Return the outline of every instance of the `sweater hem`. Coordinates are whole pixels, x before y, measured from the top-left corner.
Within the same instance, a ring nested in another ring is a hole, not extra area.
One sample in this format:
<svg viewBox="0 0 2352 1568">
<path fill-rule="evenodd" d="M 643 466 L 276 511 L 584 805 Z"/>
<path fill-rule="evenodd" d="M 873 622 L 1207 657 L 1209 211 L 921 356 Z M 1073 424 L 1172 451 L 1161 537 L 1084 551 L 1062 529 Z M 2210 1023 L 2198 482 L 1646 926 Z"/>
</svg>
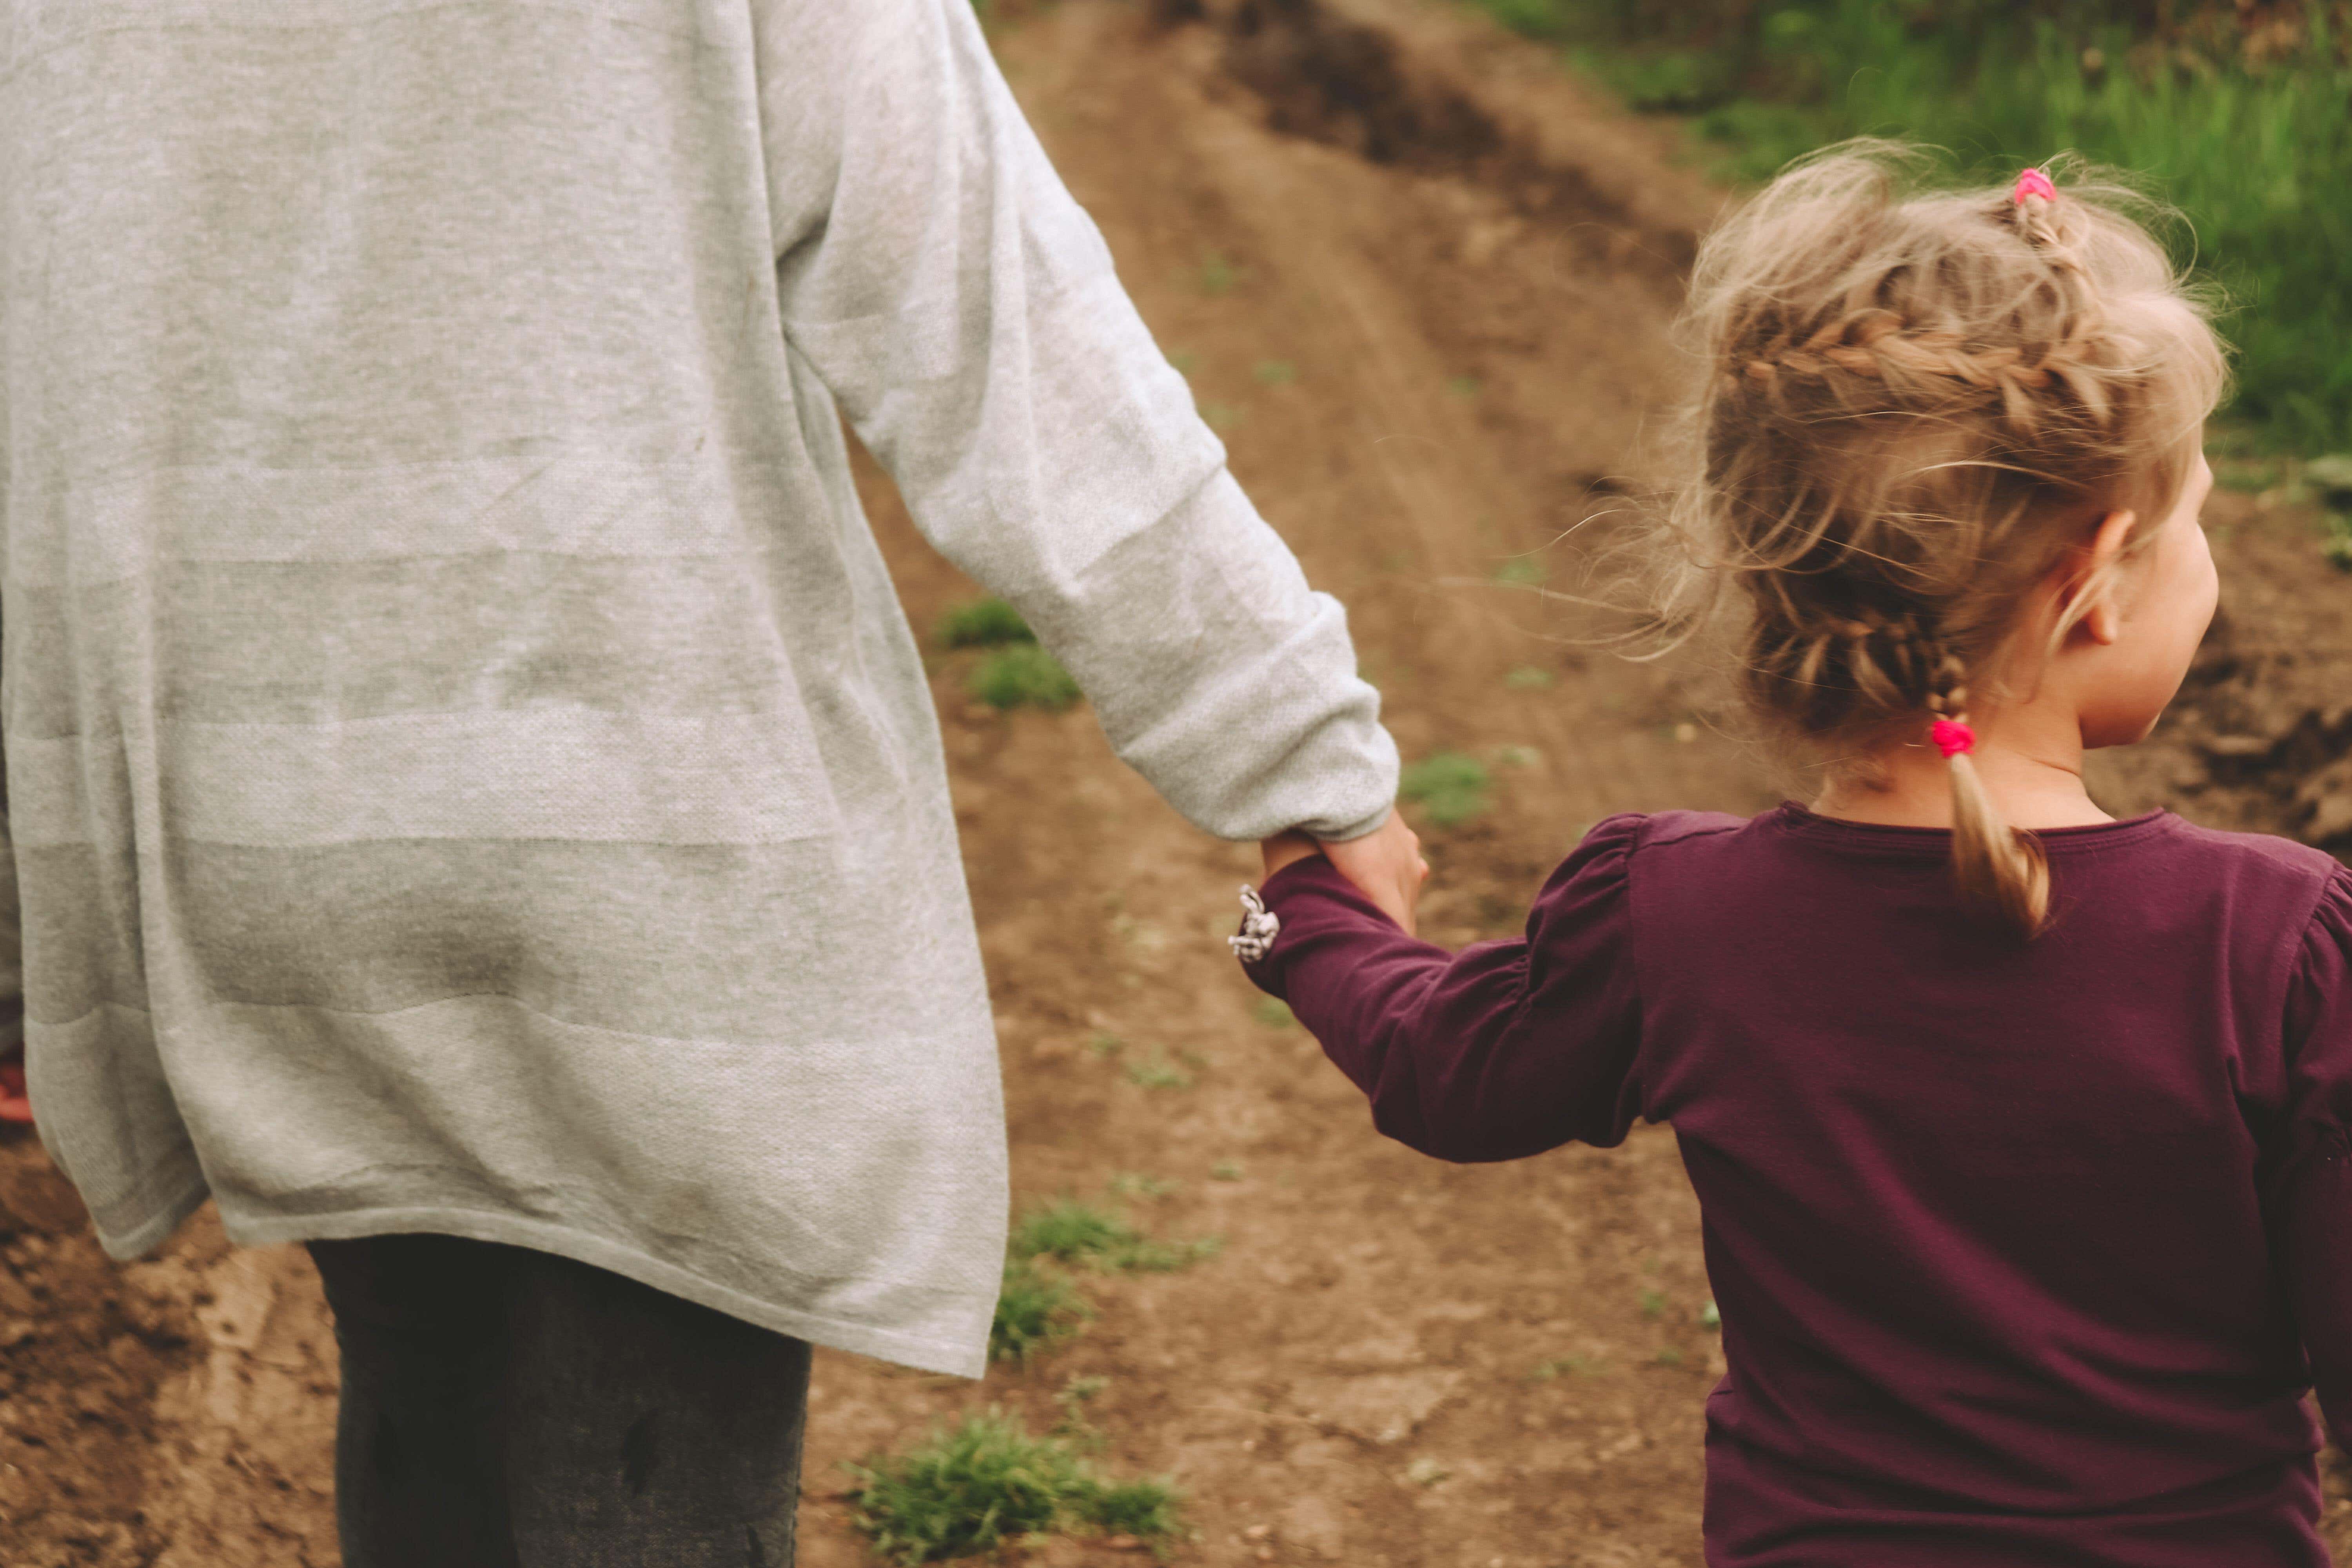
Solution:
<svg viewBox="0 0 2352 1568">
<path fill-rule="evenodd" d="M 849 1322 L 755 1298 L 593 1233 L 508 1215 L 445 1207 L 376 1208 L 295 1215 L 249 1215 L 222 1207 L 223 1225 L 229 1240 L 243 1246 L 267 1246 L 316 1240 L 343 1240 L 401 1233 L 429 1232 L 530 1248 L 596 1267 L 771 1331 L 816 1344 L 928 1372 L 978 1380 L 986 1373 L 986 1350 Z"/>
</svg>

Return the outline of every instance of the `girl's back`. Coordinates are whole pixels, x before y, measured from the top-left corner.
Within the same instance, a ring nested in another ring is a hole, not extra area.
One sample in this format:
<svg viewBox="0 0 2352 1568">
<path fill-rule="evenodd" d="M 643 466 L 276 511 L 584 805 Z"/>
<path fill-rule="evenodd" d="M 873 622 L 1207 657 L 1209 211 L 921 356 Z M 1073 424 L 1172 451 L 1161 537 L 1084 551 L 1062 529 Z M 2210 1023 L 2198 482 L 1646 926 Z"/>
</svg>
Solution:
<svg viewBox="0 0 2352 1568">
<path fill-rule="evenodd" d="M 2339 995 L 2352 932 L 2352 879 L 2328 856 L 2274 837 L 2209 832 L 2168 813 L 2037 835 L 2051 862 L 2052 923 L 2033 942 L 1953 922 L 1948 832 L 1832 820 L 1790 805 L 1750 821 L 1674 812 L 1634 826 L 1627 946 L 1641 987 L 1640 1047 L 1632 1067 L 1642 1115 L 1673 1124 L 1697 1196 L 1731 1373 L 1709 1399 L 1709 1508 L 1725 1563 L 1889 1563 L 1883 1548 L 1939 1544 L 1955 1563 L 2318 1563 L 2314 1423 L 2299 1402 L 2309 1383 L 2290 1290 L 2337 1324 L 2352 1318 L 2352 1269 L 2325 1235 L 2274 1254 L 2263 1197 L 2303 1198 L 2352 1224 L 2342 1157 L 2352 1066 Z M 1828 1506 L 1843 1515 L 1834 1538 L 1784 1558 L 1769 1542 Z"/>
</svg>

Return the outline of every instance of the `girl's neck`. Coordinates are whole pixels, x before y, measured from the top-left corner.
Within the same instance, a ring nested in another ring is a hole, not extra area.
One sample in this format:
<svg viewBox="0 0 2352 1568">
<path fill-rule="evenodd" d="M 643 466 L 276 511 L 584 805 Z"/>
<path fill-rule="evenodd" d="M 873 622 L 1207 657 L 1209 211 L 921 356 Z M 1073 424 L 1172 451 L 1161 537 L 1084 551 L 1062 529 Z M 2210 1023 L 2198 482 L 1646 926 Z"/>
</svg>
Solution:
<svg viewBox="0 0 2352 1568">
<path fill-rule="evenodd" d="M 1970 759 L 1996 808 L 2011 827 L 2047 828 L 2096 825 L 2116 819 L 2091 800 L 2082 782 L 2083 750 L 2078 728 L 2031 721 L 2036 715 L 2011 713 L 2009 723 L 1980 728 Z M 1869 754 L 1878 778 L 1866 783 L 1869 770 L 1835 773 L 1809 808 L 1818 815 L 1875 824 L 1949 828 L 1951 825 L 1950 764 L 1928 740 L 1924 723 L 1916 742 L 1894 743 Z"/>
</svg>

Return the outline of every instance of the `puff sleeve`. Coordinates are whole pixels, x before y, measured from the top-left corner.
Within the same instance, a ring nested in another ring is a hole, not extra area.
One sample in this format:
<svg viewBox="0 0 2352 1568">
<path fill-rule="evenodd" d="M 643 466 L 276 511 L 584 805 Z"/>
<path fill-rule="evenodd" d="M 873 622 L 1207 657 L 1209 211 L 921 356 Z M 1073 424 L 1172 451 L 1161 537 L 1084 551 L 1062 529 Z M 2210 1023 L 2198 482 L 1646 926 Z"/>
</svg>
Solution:
<svg viewBox="0 0 2352 1568">
<path fill-rule="evenodd" d="M 2284 1141 L 2265 1194 L 2278 1268 L 2311 1366 L 2315 1387 L 2331 1439 L 2338 1447 L 2352 1451 L 2352 872 L 2336 871 L 2306 928 L 2290 987 L 2284 1027 L 2289 1064 L 2287 1110 L 2277 1135 Z"/>
<path fill-rule="evenodd" d="M 1644 818 L 1628 814 L 1600 823 L 1547 880 L 1520 937 L 1476 943 L 1457 953 L 1406 935 L 1323 857 L 1297 861 L 1268 879 L 1261 894 L 1278 928 L 1245 972 L 1260 988 L 1286 1000 L 1334 1063 L 1368 1095 L 1377 1130 L 1421 1152 L 1458 1163 L 1517 1159 L 1576 1141 L 1605 1147 L 1622 1142 L 1639 1112 L 1640 1003 L 1631 952 L 1630 866 Z"/>
</svg>

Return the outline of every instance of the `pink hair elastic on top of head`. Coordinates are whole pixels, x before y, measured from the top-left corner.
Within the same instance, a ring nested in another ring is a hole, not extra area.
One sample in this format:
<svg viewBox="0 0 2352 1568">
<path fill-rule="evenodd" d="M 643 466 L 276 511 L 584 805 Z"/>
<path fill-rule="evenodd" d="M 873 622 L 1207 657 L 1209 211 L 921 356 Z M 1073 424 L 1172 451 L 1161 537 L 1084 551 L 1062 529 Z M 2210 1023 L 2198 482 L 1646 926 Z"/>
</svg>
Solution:
<svg viewBox="0 0 2352 1568">
<path fill-rule="evenodd" d="M 2058 195 L 2055 187 L 2042 169 L 2036 167 L 2027 167 L 2018 176 L 2012 194 L 2012 202 L 2021 204 L 2030 195 L 2037 195 L 2046 200 L 2054 200 Z"/>
<path fill-rule="evenodd" d="M 1939 717 L 1931 727 L 1931 737 L 1945 760 L 1973 751 L 1976 737 L 1973 729 L 1968 724 Z"/>
</svg>

